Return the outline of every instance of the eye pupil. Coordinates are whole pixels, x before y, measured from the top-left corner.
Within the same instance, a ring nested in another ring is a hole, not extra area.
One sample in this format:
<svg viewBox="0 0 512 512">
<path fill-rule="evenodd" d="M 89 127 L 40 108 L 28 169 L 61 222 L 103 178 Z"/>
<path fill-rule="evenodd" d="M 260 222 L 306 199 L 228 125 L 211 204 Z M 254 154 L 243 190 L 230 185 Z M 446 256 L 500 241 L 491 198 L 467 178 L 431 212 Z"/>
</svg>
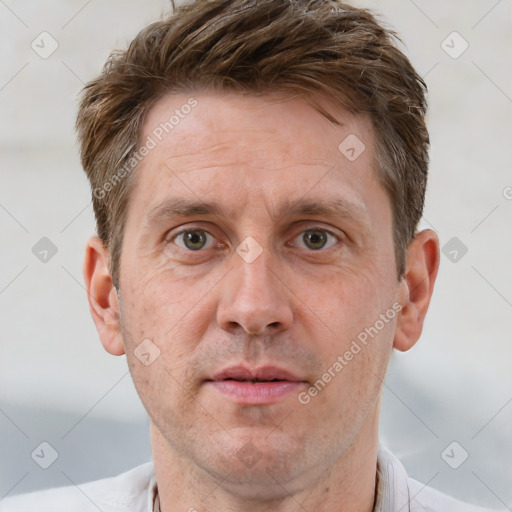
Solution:
<svg viewBox="0 0 512 512">
<path fill-rule="evenodd" d="M 309 230 L 305 232 L 303 238 L 304 241 L 307 246 L 313 249 L 319 249 L 325 245 L 327 238 L 324 232 L 319 230 Z"/>
<path fill-rule="evenodd" d="M 193 230 L 195 231 L 186 231 L 184 234 L 184 242 L 188 249 L 197 250 L 203 247 L 206 242 L 206 238 L 203 231 Z"/>
</svg>

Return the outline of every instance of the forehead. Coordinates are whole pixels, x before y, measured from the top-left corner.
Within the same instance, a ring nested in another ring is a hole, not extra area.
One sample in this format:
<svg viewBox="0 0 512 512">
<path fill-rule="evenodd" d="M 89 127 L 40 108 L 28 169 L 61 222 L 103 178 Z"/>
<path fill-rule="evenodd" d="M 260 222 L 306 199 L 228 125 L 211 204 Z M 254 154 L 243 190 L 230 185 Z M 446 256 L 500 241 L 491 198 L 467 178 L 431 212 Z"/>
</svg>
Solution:
<svg viewBox="0 0 512 512">
<path fill-rule="evenodd" d="M 362 142 L 367 150 L 364 160 L 370 161 L 373 155 L 374 145 L 374 131 L 370 120 L 367 116 L 351 114 L 327 99 L 315 99 L 327 113 L 336 118 L 340 124 L 338 128 L 302 98 L 279 92 L 274 92 L 259 96 L 229 92 L 216 93 L 211 91 L 203 91 L 198 93 L 169 94 L 160 99 L 150 110 L 142 129 L 142 141 L 150 137 L 156 140 L 158 147 L 158 154 L 175 159 L 200 156 L 205 153 L 215 154 L 219 157 L 232 157 L 235 151 L 243 148 L 245 157 L 256 161 L 258 156 L 269 165 L 277 163 L 280 158 L 285 158 L 291 164 L 297 160 L 313 162 L 329 160 L 335 162 L 341 155 L 340 144 L 348 135 L 360 151 Z M 272 152 L 261 153 L 260 141 Z"/>
<path fill-rule="evenodd" d="M 280 210 L 284 203 L 304 197 L 313 200 L 329 195 L 331 203 L 340 199 L 362 211 L 368 207 L 368 199 L 362 196 L 376 193 L 386 195 L 377 176 L 373 127 L 369 118 L 350 114 L 324 100 L 321 106 L 341 123 L 336 126 L 304 100 L 277 93 L 255 96 L 237 94 L 204 92 L 169 94 L 158 101 L 149 112 L 143 127 L 141 140 L 144 144 L 151 140 L 152 148 L 141 162 L 137 171 L 137 184 L 131 198 L 138 202 L 138 208 L 153 213 L 155 206 L 170 196 L 187 196 L 197 202 L 214 200 L 232 207 L 234 216 L 237 208 L 262 204 L 271 217 Z"/>
</svg>

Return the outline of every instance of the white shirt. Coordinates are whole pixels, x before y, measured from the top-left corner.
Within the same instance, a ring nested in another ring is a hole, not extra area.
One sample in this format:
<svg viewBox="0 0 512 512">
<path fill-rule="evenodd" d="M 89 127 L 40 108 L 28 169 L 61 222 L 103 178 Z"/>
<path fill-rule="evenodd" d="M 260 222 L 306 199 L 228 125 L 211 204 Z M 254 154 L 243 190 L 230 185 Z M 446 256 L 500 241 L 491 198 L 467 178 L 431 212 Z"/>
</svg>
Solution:
<svg viewBox="0 0 512 512">
<path fill-rule="evenodd" d="M 5 498 L 0 503 L 0 512 L 99 512 L 159 512 L 156 483 L 153 462 L 148 462 L 118 476 L 74 486 L 69 486 L 28 493 Z M 381 445 L 378 454 L 378 477 L 377 498 L 373 512 L 487 512 L 491 510 L 464 503 L 408 477 L 402 463 Z"/>
</svg>

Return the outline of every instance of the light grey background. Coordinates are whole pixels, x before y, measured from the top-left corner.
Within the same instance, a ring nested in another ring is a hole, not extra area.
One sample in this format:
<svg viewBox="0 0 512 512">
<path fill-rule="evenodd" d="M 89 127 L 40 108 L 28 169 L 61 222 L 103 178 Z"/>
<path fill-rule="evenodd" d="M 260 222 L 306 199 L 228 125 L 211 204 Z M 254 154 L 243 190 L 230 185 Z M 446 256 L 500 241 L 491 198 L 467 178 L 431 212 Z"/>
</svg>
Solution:
<svg viewBox="0 0 512 512">
<path fill-rule="evenodd" d="M 73 128 L 77 94 L 84 83 L 98 74 L 111 49 L 125 46 L 138 31 L 170 8 L 165 0 L 20 1 L 0 0 L 0 137 L 1 159 L 0 217 L 1 223 L 0 309 L 2 332 L 0 367 L 0 497 L 46 487 L 72 484 L 117 474 L 150 459 L 147 421 L 127 370 L 125 357 L 112 357 L 102 349 L 88 311 L 81 270 L 85 239 L 95 231 L 87 180 L 81 170 Z M 354 5 L 375 8 L 401 35 L 412 63 L 426 79 L 430 93 L 431 173 L 423 226 L 437 230 L 443 246 L 455 236 L 468 250 L 453 263 L 450 245 L 443 256 L 436 288 L 422 338 L 408 354 L 394 354 L 384 393 L 381 439 L 401 458 L 411 476 L 460 498 L 495 507 L 512 507 L 512 228 L 512 0 L 418 0 L 354 1 Z M 30 455 L 45 440 L 59 453 L 55 462 L 44 471 Z M 47 263 L 40 262 L 31 250 L 42 237 L 48 237 L 59 250 Z M 31 47 L 32 41 L 40 42 L 45 30 L 59 43 L 56 51 L 44 60 Z M 452 469 L 440 455 L 452 441 L 458 442 L 449 459 L 453 465 L 468 451 L 469 457 L 458 469 Z M 457 31 L 470 47 L 457 59 L 451 57 L 465 42 L 452 32 Z"/>
</svg>

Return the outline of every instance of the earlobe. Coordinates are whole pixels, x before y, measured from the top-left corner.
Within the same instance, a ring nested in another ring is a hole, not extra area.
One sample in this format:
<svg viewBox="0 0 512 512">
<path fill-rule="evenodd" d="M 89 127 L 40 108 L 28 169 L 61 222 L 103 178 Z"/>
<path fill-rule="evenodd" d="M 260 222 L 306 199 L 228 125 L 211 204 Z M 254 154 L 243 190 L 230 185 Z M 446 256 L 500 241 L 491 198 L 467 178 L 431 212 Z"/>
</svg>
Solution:
<svg viewBox="0 0 512 512">
<path fill-rule="evenodd" d="M 399 298 L 402 308 L 398 317 L 393 346 L 396 350 L 404 351 L 409 350 L 417 341 L 421 334 L 425 317 L 428 309 L 439 267 L 440 260 L 439 241 L 437 234 L 432 230 L 429 229 L 419 232 L 409 246 L 405 275 L 400 283 Z"/>
<path fill-rule="evenodd" d="M 90 310 L 99 335 L 105 350 L 114 355 L 120 355 L 125 354 L 120 325 L 119 304 L 116 290 L 114 287 L 108 264 L 108 252 L 99 238 L 95 236 L 90 238 L 87 242 L 84 261 L 83 272 Z"/>
</svg>

